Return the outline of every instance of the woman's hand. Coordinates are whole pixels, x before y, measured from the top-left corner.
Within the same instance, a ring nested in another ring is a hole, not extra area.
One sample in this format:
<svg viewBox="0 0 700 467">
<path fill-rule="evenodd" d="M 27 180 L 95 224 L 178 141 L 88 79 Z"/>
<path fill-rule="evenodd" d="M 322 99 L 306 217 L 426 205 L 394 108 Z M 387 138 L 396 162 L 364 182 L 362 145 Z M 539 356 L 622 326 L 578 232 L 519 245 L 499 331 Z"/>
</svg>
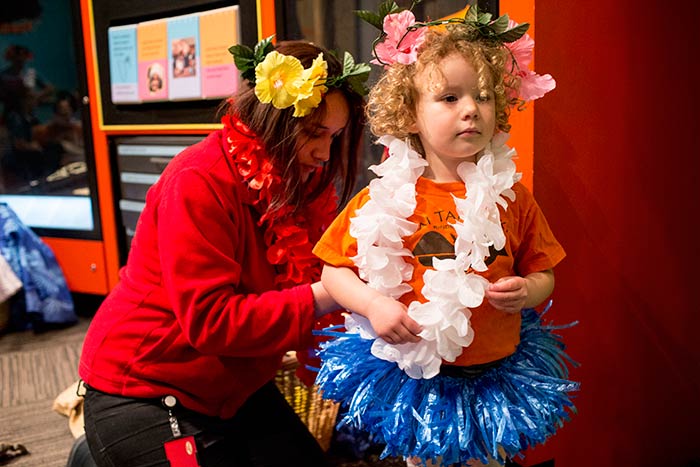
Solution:
<svg viewBox="0 0 700 467">
<path fill-rule="evenodd" d="M 421 338 L 417 335 L 422 331 L 422 327 L 408 315 L 406 306 L 400 302 L 392 298 L 377 294 L 372 297 L 367 303 L 363 310 L 359 313 L 368 319 L 377 335 L 388 343 L 396 345 L 411 342 L 418 342 Z"/>
</svg>

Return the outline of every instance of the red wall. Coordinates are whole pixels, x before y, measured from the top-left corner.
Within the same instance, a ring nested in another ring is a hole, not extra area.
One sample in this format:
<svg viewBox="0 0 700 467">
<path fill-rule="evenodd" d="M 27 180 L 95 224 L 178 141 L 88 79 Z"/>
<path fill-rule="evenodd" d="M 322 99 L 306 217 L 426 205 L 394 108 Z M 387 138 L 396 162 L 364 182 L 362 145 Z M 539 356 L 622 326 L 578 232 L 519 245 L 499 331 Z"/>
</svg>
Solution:
<svg viewBox="0 0 700 467">
<path fill-rule="evenodd" d="M 572 374 L 583 385 L 577 400 L 579 413 L 563 430 L 527 459 L 528 463 L 555 456 L 557 467 L 685 466 L 700 458 L 700 325 L 697 224 L 700 180 L 700 155 L 697 72 L 691 73 L 700 63 L 697 2 L 655 3 L 621 0 L 609 2 L 569 3 L 537 1 L 536 6 L 536 70 L 553 74 L 559 87 L 535 104 L 534 191 L 555 232 L 569 254 L 556 271 L 557 281 L 551 317 L 562 323 L 579 319 L 580 325 L 563 332 L 571 355 L 582 364 Z"/>
</svg>

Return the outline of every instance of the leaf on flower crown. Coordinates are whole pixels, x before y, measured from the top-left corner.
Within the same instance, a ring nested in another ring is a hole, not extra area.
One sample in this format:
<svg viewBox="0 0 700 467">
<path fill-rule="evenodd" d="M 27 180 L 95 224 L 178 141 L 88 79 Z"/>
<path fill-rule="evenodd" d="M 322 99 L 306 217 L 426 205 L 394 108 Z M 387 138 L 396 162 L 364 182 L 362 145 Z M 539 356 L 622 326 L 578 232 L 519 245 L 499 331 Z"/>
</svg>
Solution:
<svg viewBox="0 0 700 467">
<path fill-rule="evenodd" d="M 523 23 L 509 29 L 509 18 L 508 14 L 500 15 L 496 20 L 492 20 L 491 13 L 480 11 L 478 5 L 474 5 L 467 10 L 464 19 L 464 24 L 470 24 L 475 27 L 479 34 L 484 38 L 495 40 L 504 43 L 511 43 L 522 37 L 526 33 L 529 28 L 529 23 Z"/>
<path fill-rule="evenodd" d="M 263 61 L 268 53 L 274 50 L 274 45 L 271 43 L 274 36 L 270 36 L 257 43 L 253 49 L 248 46 L 241 44 L 231 46 L 228 50 L 232 55 L 236 66 L 240 71 L 243 78 L 251 82 L 255 82 L 255 69 L 257 65 Z"/>
<path fill-rule="evenodd" d="M 377 13 L 369 10 L 355 10 L 354 12 L 358 17 L 380 30 L 383 31 L 383 25 L 384 17 L 390 14 L 397 13 L 405 9 L 400 7 L 392 0 L 386 0 L 379 4 Z M 411 9 L 422 0 L 419 0 L 414 2 L 409 9 Z"/>
<path fill-rule="evenodd" d="M 369 65 L 365 63 L 356 63 L 352 55 L 348 51 L 344 52 L 342 75 L 331 77 L 324 83 L 328 86 L 341 86 L 345 81 L 352 90 L 352 91 L 362 96 L 366 95 L 369 91 L 364 83 L 368 80 L 371 69 Z"/>
</svg>

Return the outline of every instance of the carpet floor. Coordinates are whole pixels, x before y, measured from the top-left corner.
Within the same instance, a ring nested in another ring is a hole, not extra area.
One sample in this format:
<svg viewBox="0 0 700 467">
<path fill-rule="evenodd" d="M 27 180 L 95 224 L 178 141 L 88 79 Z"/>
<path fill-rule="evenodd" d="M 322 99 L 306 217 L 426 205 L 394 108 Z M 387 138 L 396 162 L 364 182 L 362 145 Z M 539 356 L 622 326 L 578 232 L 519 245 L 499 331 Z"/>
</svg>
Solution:
<svg viewBox="0 0 700 467">
<path fill-rule="evenodd" d="M 84 335 L 90 320 L 82 317 L 78 324 L 62 329 L 36 333 L 29 331 L 10 333 L 0 336 L 0 443 L 11 444 L 21 443 L 28 450 L 29 454 L 18 456 L 0 464 L 15 467 L 65 467 L 74 439 L 69 429 L 68 418 L 52 410 L 52 403 L 57 396 L 78 378 L 77 366 Z"/>
</svg>

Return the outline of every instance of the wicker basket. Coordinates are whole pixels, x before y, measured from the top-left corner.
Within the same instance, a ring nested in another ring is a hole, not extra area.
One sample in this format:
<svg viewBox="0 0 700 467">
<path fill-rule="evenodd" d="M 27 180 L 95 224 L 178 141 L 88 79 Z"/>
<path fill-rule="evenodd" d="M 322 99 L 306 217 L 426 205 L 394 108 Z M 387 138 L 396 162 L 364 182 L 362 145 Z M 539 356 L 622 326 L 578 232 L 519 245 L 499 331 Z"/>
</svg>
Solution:
<svg viewBox="0 0 700 467">
<path fill-rule="evenodd" d="M 307 387 L 296 377 L 295 373 L 298 363 L 295 352 L 289 352 L 284 358 L 281 366 L 277 373 L 275 380 L 278 387 L 288 402 L 306 425 L 324 451 L 328 451 L 336 422 L 339 405 L 332 401 L 323 399 L 318 390 L 318 386 Z"/>
</svg>

